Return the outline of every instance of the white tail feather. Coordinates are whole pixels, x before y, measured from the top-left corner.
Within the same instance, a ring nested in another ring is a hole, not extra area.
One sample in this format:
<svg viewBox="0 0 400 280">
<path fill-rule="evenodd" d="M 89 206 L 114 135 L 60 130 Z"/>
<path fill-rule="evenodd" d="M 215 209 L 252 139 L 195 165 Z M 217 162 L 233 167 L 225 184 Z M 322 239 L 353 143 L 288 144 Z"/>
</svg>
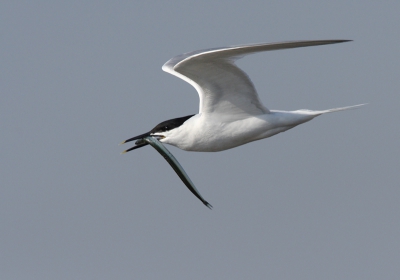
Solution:
<svg viewBox="0 0 400 280">
<path fill-rule="evenodd" d="M 365 105 L 367 105 L 367 103 L 363 104 L 362 104 L 351 106 L 343 107 L 339 108 L 335 108 L 321 111 L 313 111 L 319 115 L 322 114 L 335 112 L 340 111 L 352 109 L 355 109 Z"/>
</svg>

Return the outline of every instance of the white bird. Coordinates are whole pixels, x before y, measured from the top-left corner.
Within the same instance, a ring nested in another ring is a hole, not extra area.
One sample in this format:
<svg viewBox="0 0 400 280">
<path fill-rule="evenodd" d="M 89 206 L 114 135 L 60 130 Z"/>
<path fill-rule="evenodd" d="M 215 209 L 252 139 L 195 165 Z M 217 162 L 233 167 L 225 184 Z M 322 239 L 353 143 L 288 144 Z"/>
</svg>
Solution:
<svg viewBox="0 0 400 280">
<path fill-rule="evenodd" d="M 199 113 L 162 122 L 148 132 L 129 139 L 120 144 L 136 140 L 136 146 L 123 152 L 126 152 L 150 144 L 164 156 L 187 186 L 206 206 L 211 207 L 209 203 L 203 199 L 178 162 L 161 143 L 166 143 L 187 151 L 210 152 L 217 152 L 233 148 L 254 141 L 267 138 L 290 129 L 323 114 L 355 108 L 365 104 L 325 110 L 315 111 L 305 109 L 293 111 L 269 110 L 261 102 L 254 86 L 247 74 L 235 65 L 236 60 L 246 55 L 258 52 L 293 48 L 340 43 L 351 40 L 319 40 L 317 41 L 298 41 L 275 43 L 267 43 L 235 46 L 209 49 L 191 52 L 174 57 L 163 65 L 163 70 L 189 83 L 197 90 L 200 100 Z"/>
</svg>

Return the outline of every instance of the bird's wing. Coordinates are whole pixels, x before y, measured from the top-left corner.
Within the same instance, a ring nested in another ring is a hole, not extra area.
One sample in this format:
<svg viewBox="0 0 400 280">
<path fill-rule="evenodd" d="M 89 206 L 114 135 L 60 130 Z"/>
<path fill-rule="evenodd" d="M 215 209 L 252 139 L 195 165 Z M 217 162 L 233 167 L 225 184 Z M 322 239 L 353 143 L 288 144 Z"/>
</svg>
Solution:
<svg viewBox="0 0 400 280">
<path fill-rule="evenodd" d="M 248 54 L 264 51 L 276 50 L 312 46 L 338 43 L 350 41 L 348 40 L 321 40 L 317 41 L 298 41 L 275 43 L 268 43 L 245 45 L 201 50 L 188 53 L 177 56 L 171 59 L 163 65 L 162 69 L 167 72 L 180 78 L 194 86 L 198 93 L 200 98 L 199 113 L 218 113 L 226 115 L 257 115 L 269 113 L 269 111 L 261 102 L 254 86 L 247 74 L 235 65 L 236 60 Z"/>
</svg>

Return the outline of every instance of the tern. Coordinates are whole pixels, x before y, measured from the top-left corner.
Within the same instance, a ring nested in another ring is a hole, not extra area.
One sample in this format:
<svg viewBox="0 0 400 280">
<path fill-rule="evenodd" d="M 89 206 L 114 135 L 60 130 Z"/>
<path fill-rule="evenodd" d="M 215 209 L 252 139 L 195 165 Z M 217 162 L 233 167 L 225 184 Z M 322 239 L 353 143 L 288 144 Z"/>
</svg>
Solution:
<svg viewBox="0 0 400 280">
<path fill-rule="evenodd" d="M 209 152 L 217 152 L 233 148 L 254 141 L 267 138 L 295 127 L 323 114 L 356 108 L 366 104 L 317 111 L 304 109 L 293 111 L 269 110 L 262 103 L 252 82 L 246 73 L 235 65 L 235 61 L 249 54 L 259 52 L 348 42 L 352 40 L 314 40 L 312 41 L 297 41 L 274 43 L 251 44 L 209 49 L 190 52 L 172 58 L 163 65 L 162 70 L 178 77 L 192 85 L 198 92 L 200 101 L 199 112 L 200 113 L 172 119 L 162 122 L 146 133 L 125 140 L 121 144 L 136 140 L 135 146 L 123 152 L 124 153 L 150 144 L 165 158 L 192 193 L 208 207 L 212 207 L 200 194 L 182 167 L 172 154 L 161 143 L 172 145 L 186 151 Z"/>
</svg>

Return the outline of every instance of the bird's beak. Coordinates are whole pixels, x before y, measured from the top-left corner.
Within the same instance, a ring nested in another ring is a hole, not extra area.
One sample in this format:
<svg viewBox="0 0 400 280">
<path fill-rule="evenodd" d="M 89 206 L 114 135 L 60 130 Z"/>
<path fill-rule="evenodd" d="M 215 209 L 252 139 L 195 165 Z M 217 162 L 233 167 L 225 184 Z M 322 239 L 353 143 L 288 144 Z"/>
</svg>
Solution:
<svg viewBox="0 0 400 280">
<path fill-rule="evenodd" d="M 143 147 L 149 144 L 142 139 L 140 139 L 135 142 L 135 146 L 132 147 L 128 149 L 123 151 L 121 154 L 123 154 L 136 149 L 139 148 Z M 124 142 L 120 143 L 122 144 L 126 143 Z"/>
<path fill-rule="evenodd" d="M 122 152 L 121 154 L 123 154 L 136 149 L 139 148 L 143 147 L 149 144 L 149 143 L 144 140 L 147 137 L 153 137 L 159 139 L 165 138 L 163 136 L 159 136 L 155 135 L 156 136 L 150 136 L 150 132 L 148 132 L 128 139 L 120 143 L 119 145 L 136 140 L 135 145 L 135 146 Z"/>
<path fill-rule="evenodd" d="M 154 148 L 161 154 L 174 170 L 183 182 L 192 193 L 206 206 L 211 209 L 212 207 L 201 195 L 181 165 L 165 146 L 157 140 L 163 138 L 163 136 L 151 136 L 149 132 L 148 134 L 143 134 L 129 139 L 121 143 L 122 144 L 130 141 L 137 140 L 135 143 L 137 145 L 123 152 L 124 153 L 145 146 L 149 144 Z"/>
</svg>

